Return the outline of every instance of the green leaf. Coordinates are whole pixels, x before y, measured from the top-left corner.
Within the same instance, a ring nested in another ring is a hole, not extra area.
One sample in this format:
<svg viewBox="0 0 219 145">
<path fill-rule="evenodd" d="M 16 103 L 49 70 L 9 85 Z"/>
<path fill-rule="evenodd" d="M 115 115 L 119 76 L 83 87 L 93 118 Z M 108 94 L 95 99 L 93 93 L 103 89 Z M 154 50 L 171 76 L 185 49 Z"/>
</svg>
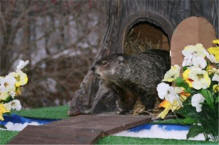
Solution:
<svg viewBox="0 0 219 145">
<path fill-rule="evenodd" d="M 201 92 L 201 93 L 205 98 L 206 101 L 208 105 L 211 109 L 214 109 L 214 99 L 212 94 L 211 91 L 210 91 L 206 89 L 202 89 Z"/>
<path fill-rule="evenodd" d="M 202 89 L 201 92 L 201 94 L 205 97 L 209 97 L 211 92 L 206 89 Z"/>
<path fill-rule="evenodd" d="M 218 103 L 219 103 L 219 94 L 217 97 L 216 95 L 216 99 L 215 102 Z"/>
<path fill-rule="evenodd" d="M 186 69 L 187 71 L 188 66 L 184 66 L 183 69 L 183 73 Z"/>
<path fill-rule="evenodd" d="M 192 125 L 187 135 L 187 139 L 193 137 L 194 137 L 203 132 L 203 128 L 201 126 L 195 125 L 193 127 Z"/>
<path fill-rule="evenodd" d="M 13 100 L 14 99 L 10 96 L 8 97 L 4 100 L 1 100 L 0 103 L 3 103 L 4 104 L 9 102 Z"/>
<path fill-rule="evenodd" d="M 178 119 L 174 119 L 160 120 L 156 120 L 151 123 L 156 124 L 177 124 L 180 125 L 178 124 L 183 125 L 191 125 L 196 122 L 195 121 L 193 118 L 182 118 L 184 119 L 180 118 L 176 118 Z"/>
<path fill-rule="evenodd" d="M 185 82 L 184 81 L 181 77 L 177 77 L 179 78 L 176 78 L 175 82 L 177 86 L 183 86 Z"/>
<path fill-rule="evenodd" d="M 186 92 L 191 93 L 193 93 L 192 87 L 191 89 L 188 84 L 182 79 L 184 78 L 179 77 L 175 80 L 176 86 L 185 88 Z"/>
<path fill-rule="evenodd" d="M 196 120 L 200 119 L 199 118 L 199 116 L 196 111 L 194 107 L 193 108 L 187 99 L 183 104 L 183 107 L 176 111 L 176 113 L 187 118 L 192 118 Z"/>
<path fill-rule="evenodd" d="M 190 117 L 188 117 L 184 119 L 183 122 L 185 124 L 193 124 L 195 121 L 195 119 Z"/>
</svg>

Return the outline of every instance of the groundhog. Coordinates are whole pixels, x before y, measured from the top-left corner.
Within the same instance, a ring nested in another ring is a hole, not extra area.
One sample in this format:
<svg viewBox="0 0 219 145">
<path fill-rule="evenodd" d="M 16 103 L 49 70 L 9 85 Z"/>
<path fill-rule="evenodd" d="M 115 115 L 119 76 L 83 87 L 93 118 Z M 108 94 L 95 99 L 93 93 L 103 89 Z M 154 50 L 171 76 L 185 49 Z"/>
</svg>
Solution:
<svg viewBox="0 0 219 145">
<path fill-rule="evenodd" d="M 114 54 L 106 57 L 96 62 L 92 69 L 97 76 L 102 79 L 106 87 L 111 88 L 119 97 L 117 103 L 120 109 L 120 113 L 136 113 L 136 107 L 140 105 L 142 108 L 137 111 L 138 115 L 146 110 L 153 108 L 156 101 L 157 95 L 156 87 L 158 83 L 160 83 L 165 73 L 170 67 L 170 59 L 168 51 L 158 50 L 152 49 L 145 52 L 130 56 L 123 54 Z"/>
</svg>

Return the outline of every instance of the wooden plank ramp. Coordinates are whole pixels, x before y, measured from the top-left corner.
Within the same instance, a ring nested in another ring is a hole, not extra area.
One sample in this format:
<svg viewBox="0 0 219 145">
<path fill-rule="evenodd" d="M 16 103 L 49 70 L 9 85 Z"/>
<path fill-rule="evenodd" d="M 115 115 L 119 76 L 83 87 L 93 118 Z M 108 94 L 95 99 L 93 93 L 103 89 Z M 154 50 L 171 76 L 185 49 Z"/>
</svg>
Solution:
<svg viewBox="0 0 219 145">
<path fill-rule="evenodd" d="M 94 144 L 99 138 L 115 133 L 143 124 L 150 122 L 150 117 L 146 116 L 121 115 L 80 115 L 78 116 L 72 117 L 68 119 L 59 121 L 53 122 L 49 124 L 40 126 L 28 126 L 15 137 L 11 141 L 9 144 Z"/>
</svg>

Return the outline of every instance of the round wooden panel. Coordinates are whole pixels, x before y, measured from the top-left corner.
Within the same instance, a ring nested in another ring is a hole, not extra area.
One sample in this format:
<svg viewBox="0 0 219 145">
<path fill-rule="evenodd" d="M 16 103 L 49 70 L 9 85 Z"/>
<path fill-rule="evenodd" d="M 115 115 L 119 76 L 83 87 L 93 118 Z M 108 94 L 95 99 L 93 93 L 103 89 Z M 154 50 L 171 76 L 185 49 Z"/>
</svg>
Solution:
<svg viewBox="0 0 219 145">
<path fill-rule="evenodd" d="M 201 17 L 196 17 L 194 16 L 192 17 L 187 18 L 180 23 L 176 28 L 173 33 L 171 41 L 171 63 L 172 65 L 176 64 L 181 65 L 182 63 L 183 58 L 182 51 L 184 47 L 188 45 L 192 45 L 198 43 L 202 43 L 206 49 L 212 45 L 212 40 L 216 39 L 216 33 L 214 28 L 205 18 Z"/>
</svg>

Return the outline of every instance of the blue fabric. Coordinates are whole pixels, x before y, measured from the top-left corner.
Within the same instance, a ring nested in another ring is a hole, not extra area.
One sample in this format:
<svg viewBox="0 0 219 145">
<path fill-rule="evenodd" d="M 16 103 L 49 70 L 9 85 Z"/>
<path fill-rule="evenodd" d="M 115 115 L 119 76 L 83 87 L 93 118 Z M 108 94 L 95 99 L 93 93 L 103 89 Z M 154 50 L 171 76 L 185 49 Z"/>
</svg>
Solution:
<svg viewBox="0 0 219 145">
<path fill-rule="evenodd" d="M 8 122 L 19 123 L 25 124 L 23 123 L 38 122 L 39 124 L 43 124 L 41 125 L 46 124 L 54 121 L 58 121 L 57 120 L 51 119 L 40 119 L 32 118 L 24 117 L 14 114 L 10 114 L 12 115 L 4 115 L 4 121 L 0 121 L 0 125 L 4 125 Z"/>
<path fill-rule="evenodd" d="M 182 125 L 169 124 L 156 124 L 157 125 L 158 125 L 158 127 L 169 131 L 174 130 L 178 130 L 179 132 L 179 130 L 183 131 L 184 129 L 184 131 L 189 130 L 190 126 Z M 142 125 L 135 127 L 131 129 L 129 129 L 129 131 L 134 132 L 138 132 L 145 129 L 147 130 L 151 129 L 151 127 L 155 125 L 155 124 L 145 124 L 143 125 Z"/>
<path fill-rule="evenodd" d="M 32 118 L 24 117 L 14 114 L 10 114 L 12 115 L 4 115 L 4 121 L 0 121 L 0 125 L 4 125 L 8 122 L 18 123 L 22 123 L 22 124 L 24 123 L 37 122 L 42 125 L 45 124 L 47 124 L 54 121 L 58 121 L 54 119 L 42 119 Z M 159 128 L 160 128 L 171 131 L 172 130 L 189 130 L 190 127 L 185 125 L 181 125 L 167 124 L 157 124 Z M 155 124 L 145 124 L 129 129 L 129 131 L 134 132 L 138 132 L 145 129 L 147 130 L 151 129 L 151 127 Z"/>
</svg>

